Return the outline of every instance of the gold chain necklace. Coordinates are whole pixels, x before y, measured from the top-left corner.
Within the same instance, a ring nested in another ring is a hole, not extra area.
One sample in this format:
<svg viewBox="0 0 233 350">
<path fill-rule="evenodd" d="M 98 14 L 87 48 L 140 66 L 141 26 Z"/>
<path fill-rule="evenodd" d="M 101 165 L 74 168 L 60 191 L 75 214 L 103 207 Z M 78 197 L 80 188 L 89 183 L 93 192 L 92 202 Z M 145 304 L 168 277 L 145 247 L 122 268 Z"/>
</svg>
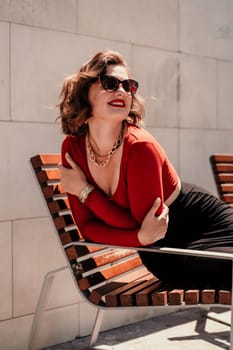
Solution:
<svg viewBox="0 0 233 350">
<path fill-rule="evenodd" d="M 122 123 L 122 125 L 120 133 L 117 139 L 112 148 L 105 156 L 101 156 L 96 153 L 90 143 L 89 139 L 89 135 L 88 133 L 87 142 L 87 147 L 89 154 L 89 159 L 98 167 L 106 167 L 109 163 L 113 155 L 117 150 L 120 146 L 122 142 L 123 138 L 124 128 L 124 123 Z M 97 160 L 98 157 L 105 158 L 104 160 L 100 161 Z"/>
</svg>

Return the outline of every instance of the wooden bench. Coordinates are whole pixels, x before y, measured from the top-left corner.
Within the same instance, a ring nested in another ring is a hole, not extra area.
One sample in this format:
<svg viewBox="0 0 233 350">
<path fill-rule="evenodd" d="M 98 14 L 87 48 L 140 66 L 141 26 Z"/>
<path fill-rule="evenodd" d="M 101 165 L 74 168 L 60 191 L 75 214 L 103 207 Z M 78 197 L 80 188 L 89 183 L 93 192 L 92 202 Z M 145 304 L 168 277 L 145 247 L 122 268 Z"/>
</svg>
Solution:
<svg viewBox="0 0 233 350">
<path fill-rule="evenodd" d="M 55 275 L 66 268 L 70 269 L 79 293 L 85 301 L 97 308 L 97 314 L 90 341 L 90 347 L 97 341 L 104 311 L 111 308 L 134 307 L 166 307 L 172 309 L 179 307 L 202 307 L 218 306 L 231 308 L 231 291 L 215 290 L 201 290 L 195 289 L 191 290 L 175 288 L 165 284 L 149 272 L 143 265 L 138 254 L 138 250 L 152 251 L 156 254 L 161 254 L 171 253 L 201 256 L 233 260 L 233 256 L 229 254 L 178 249 L 168 248 L 136 248 L 108 246 L 84 241 L 73 220 L 66 194 L 62 190 L 60 183 L 58 165 L 60 158 L 58 154 L 40 154 L 31 158 L 31 163 L 56 229 L 59 240 L 67 258 L 67 265 L 54 271 L 49 272 L 45 277 L 32 327 L 28 350 L 35 349 L 36 335 L 46 305 L 51 284 Z"/>
<path fill-rule="evenodd" d="M 210 161 L 212 168 L 212 169 L 219 197 L 224 201 L 228 203 L 233 207 L 233 154 L 214 154 L 210 156 Z"/>
</svg>

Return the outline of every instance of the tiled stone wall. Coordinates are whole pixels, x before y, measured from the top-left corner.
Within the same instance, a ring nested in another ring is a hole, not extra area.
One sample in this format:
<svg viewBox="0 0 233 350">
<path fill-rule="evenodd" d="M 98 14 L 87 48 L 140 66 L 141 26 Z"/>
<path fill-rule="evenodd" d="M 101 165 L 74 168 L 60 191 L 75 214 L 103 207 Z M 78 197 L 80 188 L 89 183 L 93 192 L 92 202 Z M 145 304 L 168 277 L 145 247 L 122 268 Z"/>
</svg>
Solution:
<svg viewBox="0 0 233 350">
<path fill-rule="evenodd" d="M 65 259 L 59 247 L 43 201 L 29 164 L 29 157 L 39 152 L 59 152 L 62 136 L 58 126 L 55 121 L 57 112 L 55 107 L 63 78 L 78 68 L 87 58 L 98 50 L 107 48 L 120 51 L 130 64 L 135 77 L 140 81 L 140 91 L 146 102 L 146 126 L 164 147 L 182 179 L 199 184 L 216 193 L 208 159 L 212 152 L 233 152 L 233 97 L 233 0 L 117 0 L 0 0 L 0 171 L 1 175 L 0 190 L 0 281 L 0 342 L 6 350 L 25 350 L 32 319 L 44 275 L 48 270 L 65 265 Z M 49 302 L 49 310 L 45 316 L 38 340 L 38 347 L 43 347 L 71 339 L 78 335 L 84 335 L 90 332 L 95 312 L 90 306 L 80 301 L 69 273 L 62 272 L 56 278 Z M 108 314 L 104 325 L 104 329 L 152 315 L 154 311 L 137 311 L 133 313 L 120 312 Z M 87 316 L 90 309 L 91 317 Z"/>
</svg>

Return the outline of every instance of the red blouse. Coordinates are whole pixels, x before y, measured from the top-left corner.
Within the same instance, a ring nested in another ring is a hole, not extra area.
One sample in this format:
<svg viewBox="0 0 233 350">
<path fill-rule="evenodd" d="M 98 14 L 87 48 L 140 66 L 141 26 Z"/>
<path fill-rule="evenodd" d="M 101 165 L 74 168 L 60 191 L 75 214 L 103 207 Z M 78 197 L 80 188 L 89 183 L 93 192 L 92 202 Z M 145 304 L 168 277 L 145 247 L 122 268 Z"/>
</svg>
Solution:
<svg viewBox="0 0 233 350">
<path fill-rule="evenodd" d="M 153 137 L 145 130 L 136 126 L 128 125 L 128 129 L 124 139 L 123 149 L 118 186 L 114 194 L 110 197 L 105 194 L 96 184 L 88 168 L 85 141 L 85 136 L 68 136 L 64 139 L 62 147 L 62 161 L 64 166 L 69 167 L 65 158 L 65 153 L 68 152 L 73 159 L 85 173 L 89 183 L 96 187 L 88 196 L 85 205 L 81 203 L 76 195 L 68 194 L 71 209 L 76 223 L 83 237 L 88 240 L 96 242 L 116 245 L 135 246 L 141 245 L 137 237 L 142 221 L 157 197 L 160 197 L 163 202 L 170 197 L 177 187 L 179 180 L 175 170 L 169 161 L 163 149 Z"/>
</svg>

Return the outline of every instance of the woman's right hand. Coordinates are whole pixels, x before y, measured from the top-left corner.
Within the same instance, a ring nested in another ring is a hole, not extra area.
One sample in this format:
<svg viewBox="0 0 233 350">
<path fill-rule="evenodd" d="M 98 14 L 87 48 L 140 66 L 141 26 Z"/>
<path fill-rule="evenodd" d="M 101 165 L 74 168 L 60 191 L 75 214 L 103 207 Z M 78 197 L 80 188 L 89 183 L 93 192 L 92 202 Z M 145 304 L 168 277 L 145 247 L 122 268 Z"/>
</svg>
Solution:
<svg viewBox="0 0 233 350">
<path fill-rule="evenodd" d="M 157 241 L 164 238 L 166 234 L 168 225 L 169 217 L 169 210 L 168 208 L 164 203 L 162 212 L 159 216 L 155 216 L 155 214 L 159 208 L 161 204 L 161 200 L 160 198 L 156 198 L 151 209 L 149 211 L 145 217 L 142 223 L 141 228 L 138 233 L 138 237 L 139 241 L 142 245 L 148 245 L 152 244 Z"/>
<path fill-rule="evenodd" d="M 70 168 L 66 168 L 61 164 L 59 164 L 60 175 L 61 179 L 61 184 L 64 191 L 74 195 L 79 196 L 81 192 L 85 187 L 87 184 L 86 176 L 79 166 L 77 165 L 68 153 L 66 153 L 65 156 L 67 162 L 70 166 Z"/>
</svg>

